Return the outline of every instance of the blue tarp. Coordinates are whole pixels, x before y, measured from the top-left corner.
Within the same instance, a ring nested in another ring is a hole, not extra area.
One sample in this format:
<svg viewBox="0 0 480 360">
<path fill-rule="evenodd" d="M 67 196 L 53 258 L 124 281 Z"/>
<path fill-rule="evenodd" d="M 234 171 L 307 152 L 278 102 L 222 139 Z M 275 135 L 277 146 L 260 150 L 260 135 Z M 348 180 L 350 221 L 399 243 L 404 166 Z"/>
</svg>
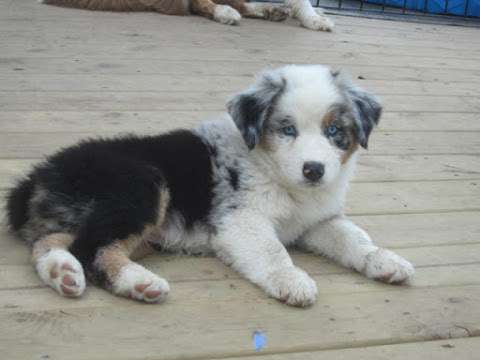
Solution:
<svg viewBox="0 0 480 360">
<path fill-rule="evenodd" d="M 448 0 L 448 5 L 446 0 L 385 0 L 385 5 L 403 8 L 404 3 L 407 9 L 412 10 L 424 11 L 425 9 L 428 13 L 439 14 L 444 14 L 446 6 L 447 8 L 446 14 L 457 15 L 465 15 L 469 16 L 480 17 L 480 0 Z M 366 2 L 378 4 L 383 4 L 383 0 L 366 0 Z"/>
</svg>

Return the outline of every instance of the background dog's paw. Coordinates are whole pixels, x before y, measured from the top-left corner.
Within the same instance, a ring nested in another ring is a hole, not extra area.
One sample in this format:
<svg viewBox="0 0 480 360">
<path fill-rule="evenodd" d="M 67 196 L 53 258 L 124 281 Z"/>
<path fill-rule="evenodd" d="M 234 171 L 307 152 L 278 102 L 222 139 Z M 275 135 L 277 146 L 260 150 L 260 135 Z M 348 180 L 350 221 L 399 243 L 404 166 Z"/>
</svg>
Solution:
<svg viewBox="0 0 480 360">
<path fill-rule="evenodd" d="M 272 5 L 271 7 L 267 7 L 264 11 L 264 18 L 271 21 L 283 21 L 287 19 L 290 15 L 290 8 L 289 8 L 285 6 L 280 6 Z"/>
<path fill-rule="evenodd" d="M 280 270 L 273 273 L 269 278 L 269 289 L 267 289 L 269 295 L 289 305 L 305 307 L 314 303 L 317 295 L 317 287 L 315 282 L 307 273 L 300 269 L 295 267 Z"/>
<path fill-rule="evenodd" d="M 400 256 L 386 249 L 377 249 L 366 256 L 365 275 L 369 278 L 392 284 L 405 282 L 411 278 L 415 272 L 412 264 Z"/>
<path fill-rule="evenodd" d="M 214 14 L 213 16 L 215 21 L 225 24 L 231 25 L 235 25 L 238 24 L 241 19 L 241 16 L 239 12 L 231 7 L 227 5 L 216 5 L 214 10 Z"/>
<path fill-rule="evenodd" d="M 301 20 L 302 26 L 312 30 L 322 31 L 326 31 L 329 32 L 333 30 L 334 26 L 334 22 L 327 17 L 322 15 L 313 15 L 315 16 L 310 16 L 305 18 Z"/>
<path fill-rule="evenodd" d="M 76 258 L 72 254 L 65 250 L 61 249 L 52 249 L 37 260 L 36 269 L 41 279 L 48 285 L 56 290 L 61 295 L 69 297 L 76 297 L 81 296 L 85 289 L 85 278 L 82 266 Z"/>
</svg>

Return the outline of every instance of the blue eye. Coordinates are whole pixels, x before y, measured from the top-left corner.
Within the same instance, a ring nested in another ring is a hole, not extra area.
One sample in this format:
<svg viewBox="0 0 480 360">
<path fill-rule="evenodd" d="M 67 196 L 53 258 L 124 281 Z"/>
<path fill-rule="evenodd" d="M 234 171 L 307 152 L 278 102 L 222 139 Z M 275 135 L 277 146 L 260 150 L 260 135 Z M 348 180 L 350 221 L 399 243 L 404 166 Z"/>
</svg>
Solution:
<svg viewBox="0 0 480 360">
<path fill-rule="evenodd" d="M 295 127 L 296 126 L 288 126 L 283 128 L 282 129 L 283 133 L 288 136 L 295 136 L 297 135 L 297 131 Z"/>
<path fill-rule="evenodd" d="M 338 130 L 337 126 L 333 125 L 329 125 L 331 126 L 328 126 L 327 131 L 328 135 L 333 136 L 338 132 Z"/>
</svg>

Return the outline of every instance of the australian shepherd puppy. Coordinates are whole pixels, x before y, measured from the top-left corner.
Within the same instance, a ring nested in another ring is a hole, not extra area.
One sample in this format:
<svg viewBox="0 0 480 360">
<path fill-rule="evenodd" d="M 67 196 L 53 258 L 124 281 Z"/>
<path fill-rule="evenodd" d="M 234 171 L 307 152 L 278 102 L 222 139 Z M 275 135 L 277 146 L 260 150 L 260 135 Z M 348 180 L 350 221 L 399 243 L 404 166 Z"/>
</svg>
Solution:
<svg viewBox="0 0 480 360">
<path fill-rule="evenodd" d="M 263 73 L 253 86 L 232 98 L 227 105 L 229 115 L 215 121 L 203 123 L 193 130 L 180 130 L 153 136 L 131 136 L 109 139 L 89 139 L 56 153 L 40 164 L 9 193 L 7 208 L 10 227 L 32 246 L 34 265 L 41 279 L 61 295 L 78 298 L 85 290 L 85 278 L 117 295 L 148 302 L 157 302 L 165 298 L 170 290 L 167 281 L 132 260 L 155 250 L 193 254 L 213 254 L 273 297 L 290 305 L 307 306 L 316 300 L 317 286 L 308 274 L 293 263 L 285 247 L 295 244 L 299 249 L 328 257 L 371 278 L 389 283 L 402 283 L 413 275 L 414 269 L 408 261 L 390 251 L 375 246 L 367 233 L 350 221 L 343 212 L 349 179 L 353 171 L 359 146 L 366 148 L 370 133 L 379 120 L 381 108 L 376 98 L 351 83 L 346 77 L 323 66 L 292 66 Z"/>
<path fill-rule="evenodd" d="M 260 18 L 275 21 L 282 21 L 291 15 L 300 20 L 301 25 L 309 29 L 316 30 L 331 31 L 334 25 L 332 21 L 326 17 L 321 9 L 314 10 L 309 0 L 285 0 L 285 5 L 277 5 L 265 3 L 248 2 L 247 0 L 38 0 L 43 3 L 61 6 L 95 10 L 120 11 L 152 11 L 169 15 L 182 15 L 195 14 L 209 18 L 224 24 L 234 25 L 238 24 L 242 17 Z"/>
</svg>

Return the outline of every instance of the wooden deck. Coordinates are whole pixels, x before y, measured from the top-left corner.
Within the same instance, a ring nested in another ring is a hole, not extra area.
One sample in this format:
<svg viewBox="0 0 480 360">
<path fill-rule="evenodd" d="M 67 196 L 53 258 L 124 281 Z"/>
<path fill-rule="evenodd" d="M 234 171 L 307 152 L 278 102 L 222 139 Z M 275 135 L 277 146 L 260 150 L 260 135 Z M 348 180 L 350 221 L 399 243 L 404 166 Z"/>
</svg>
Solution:
<svg viewBox="0 0 480 360">
<path fill-rule="evenodd" d="M 334 34 L 313 32 L 297 27 L 293 21 L 280 24 L 245 19 L 239 27 L 228 27 L 197 17 L 171 17 L 154 14 L 116 14 L 64 9 L 37 4 L 34 0 L 0 0 L 0 196 L 4 196 L 13 179 L 45 154 L 85 136 L 116 134 L 128 131 L 150 133 L 181 126 L 192 126 L 203 118 L 223 111 L 226 97 L 250 83 L 252 75 L 263 68 L 288 63 L 323 63 L 348 70 L 361 84 L 379 94 L 385 106 L 385 114 L 367 152 L 363 152 L 348 203 L 348 213 L 371 233 L 377 242 L 396 251 L 414 263 L 418 271 L 411 287 L 394 287 L 376 283 L 317 257 L 294 254 L 295 261 L 316 278 L 320 293 L 317 304 L 309 309 L 294 309 L 276 302 L 213 258 L 151 257 L 143 262 L 169 280 L 173 290 L 167 303 L 157 306 L 138 304 L 90 287 L 82 300 L 63 299 L 41 284 L 30 264 L 28 249 L 0 226 L 0 356 L 4 359 L 216 359 L 257 357 L 262 360 L 339 359 L 480 359 L 480 79 L 480 30 L 475 29 L 338 17 Z M 264 332 L 267 342 L 263 351 L 255 353 L 251 336 L 256 329 Z"/>
</svg>

